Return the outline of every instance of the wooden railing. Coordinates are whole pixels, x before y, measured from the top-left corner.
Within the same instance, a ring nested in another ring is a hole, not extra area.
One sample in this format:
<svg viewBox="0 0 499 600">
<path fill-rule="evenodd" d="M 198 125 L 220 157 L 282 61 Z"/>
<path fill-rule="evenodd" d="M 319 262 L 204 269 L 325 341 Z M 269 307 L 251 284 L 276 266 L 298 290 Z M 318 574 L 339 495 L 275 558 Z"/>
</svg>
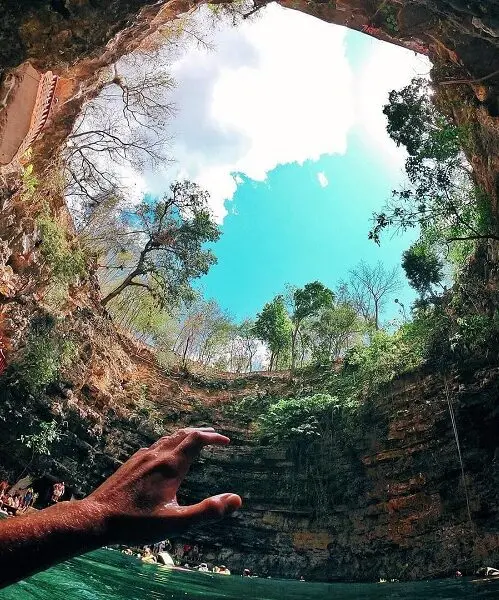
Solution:
<svg viewBox="0 0 499 600">
<path fill-rule="evenodd" d="M 23 158 L 27 151 L 35 141 L 42 130 L 48 119 L 54 98 L 54 94 L 58 78 L 50 70 L 42 75 L 38 87 L 37 95 L 32 114 L 30 126 L 27 133 L 11 161 L 6 165 L 0 167 L 0 173 L 4 174 L 18 170 L 23 163 Z"/>
</svg>

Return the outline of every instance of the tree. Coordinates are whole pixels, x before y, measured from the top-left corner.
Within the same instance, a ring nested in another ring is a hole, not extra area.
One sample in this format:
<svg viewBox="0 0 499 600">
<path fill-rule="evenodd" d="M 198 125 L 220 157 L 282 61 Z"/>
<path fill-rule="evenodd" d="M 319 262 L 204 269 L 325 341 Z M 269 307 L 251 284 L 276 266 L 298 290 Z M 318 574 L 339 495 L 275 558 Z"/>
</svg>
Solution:
<svg viewBox="0 0 499 600">
<path fill-rule="evenodd" d="M 373 214 L 374 224 L 369 234 L 370 238 L 379 244 L 381 234 L 388 226 L 404 230 L 418 226 L 438 230 L 441 238 L 447 242 L 467 240 L 494 239 L 499 240 L 490 215 L 490 205 L 483 193 L 473 182 L 471 168 L 461 147 L 470 141 L 471 131 L 455 125 L 440 111 L 436 108 L 429 93 L 427 80 L 414 78 L 410 85 L 399 91 L 391 91 L 388 102 L 383 111 L 388 120 L 387 131 L 397 145 L 404 145 L 409 155 L 406 161 L 405 168 L 410 184 L 394 193 L 382 212 Z"/>
<path fill-rule="evenodd" d="M 255 333 L 256 337 L 268 345 L 271 354 L 269 368 L 270 372 L 277 363 L 280 356 L 289 348 L 291 339 L 292 324 L 286 309 L 284 299 L 282 295 L 277 295 L 271 302 L 266 304 L 256 318 L 255 323 Z"/>
<path fill-rule="evenodd" d="M 213 24 L 216 25 L 219 20 L 224 21 L 228 21 L 234 26 L 238 25 L 243 19 L 251 18 L 263 8 L 274 0 L 236 0 L 228 3 L 221 0 L 216 0 L 208 3 L 208 8 L 210 13 L 213 18 Z"/>
<path fill-rule="evenodd" d="M 313 357 L 320 362 L 324 361 L 329 362 L 337 359 L 350 347 L 356 343 L 365 329 L 365 322 L 359 315 L 356 309 L 350 304 L 346 302 L 342 302 L 326 308 L 320 312 L 317 318 L 313 320 L 308 330 L 313 350 Z"/>
<path fill-rule="evenodd" d="M 184 305 L 177 315 L 177 332 L 174 340 L 170 335 L 162 341 L 162 351 L 169 352 L 181 357 L 181 363 L 185 366 L 189 360 L 204 366 L 224 365 L 228 365 L 229 350 L 235 327 L 230 316 L 225 313 L 215 300 L 206 300 L 198 296 L 194 301 Z"/>
<path fill-rule="evenodd" d="M 405 146 L 409 155 L 414 156 L 420 154 L 422 148 L 427 144 L 432 132 L 439 129 L 437 112 L 428 93 L 428 80 L 421 78 L 413 78 L 410 84 L 400 90 L 392 90 L 389 95 L 389 103 L 383 107 L 383 112 L 387 118 L 387 124 L 386 128 L 388 133 L 398 146 Z M 452 149 L 459 152 L 459 147 Z"/>
<path fill-rule="evenodd" d="M 293 294 L 293 310 L 291 318 L 293 326 L 291 342 L 291 369 L 294 370 L 296 358 L 296 343 L 299 332 L 304 320 L 316 314 L 322 309 L 333 305 L 334 297 L 333 292 L 319 281 L 315 281 L 295 290 Z"/>
<path fill-rule="evenodd" d="M 408 250 L 403 253 L 402 265 L 410 285 L 423 297 L 427 295 L 434 295 L 432 288 L 435 285 L 441 285 L 444 277 L 443 268 L 443 263 L 432 249 L 426 244 L 420 241 L 413 244 Z"/>
<path fill-rule="evenodd" d="M 180 299 L 187 298 L 193 294 L 190 285 L 191 280 L 207 273 L 211 265 L 215 263 L 216 259 L 211 250 L 203 248 L 206 242 L 214 242 L 220 237 L 220 231 L 213 221 L 208 208 L 208 194 L 193 183 L 186 181 L 173 183 L 170 187 L 170 194 L 164 196 L 161 200 L 145 199 L 141 204 L 122 216 L 130 235 L 134 241 L 134 246 L 127 248 L 129 255 L 116 265 L 104 265 L 104 267 L 119 272 L 118 280 L 111 291 L 102 299 L 102 305 L 106 305 L 129 287 L 139 287 L 148 291 L 159 305 L 176 304 Z"/>
<path fill-rule="evenodd" d="M 66 191 L 75 214 L 87 205 L 94 206 L 112 190 L 127 190 L 127 176 L 131 168 L 140 169 L 153 168 L 168 161 L 166 153 L 167 144 L 166 123 L 175 111 L 169 95 L 174 86 L 174 80 L 157 61 L 151 61 L 135 53 L 110 67 L 107 78 L 102 84 L 99 96 L 86 105 L 72 132 L 68 137 L 63 157 L 66 180 Z"/>
<path fill-rule="evenodd" d="M 222 355 L 226 355 L 231 344 L 235 327 L 229 316 L 223 312 L 213 300 L 209 305 L 210 310 L 206 312 L 201 332 L 197 357 L 197 361 L 206 366 L 213 364 L 214 360 L 219 359 Z"/>
<path fill-rule="evenodd" d="M 346 284 L 352 305 L 360 312 L 366 321 L 372 321 L 376 330 L 380 328 L 380 316 L 383 309 L 389 296 L 401 288 L 396 266 L 390 270 L 386 270 L 379 260 L 376 265 L 369 265 L 362 261 L 355 268 L 349 271 L 350 276 L 349 283 Z"/>
<path fill-rule="evenodd" d="M 250 319 L 246 319 L 237 327 L 237 335 L 241 342 L 243 351 L 243 355 L 247 361 L 246 366 L 247 371 L 251 372 L 253 368 L 253 361 L 258 349 L 258 341 L 255 336 L 255 322 Z"/>
</svg>

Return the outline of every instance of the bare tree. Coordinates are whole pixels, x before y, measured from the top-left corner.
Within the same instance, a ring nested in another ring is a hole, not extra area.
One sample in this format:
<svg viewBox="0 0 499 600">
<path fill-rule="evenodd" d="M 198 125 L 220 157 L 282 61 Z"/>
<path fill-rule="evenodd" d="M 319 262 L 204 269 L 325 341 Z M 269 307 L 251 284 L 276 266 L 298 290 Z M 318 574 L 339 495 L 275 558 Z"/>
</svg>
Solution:
<svg viewBox="0 0 499 600">
<path fill-rule="evenodd" d="M 401 285 L 397 268 L 385 269 L 383 263 L 379 261 L 374 265 L 369 265 L 362 260 L 357 266 L 349 271 L 350 278 L 348 283 L 343 285 L 351 303 L 362 316 L 368 321 L 372 321 L 376 330 L 380 329 L 380 315 L 390 295 L 400 289 Z"/>
<path fill-rule="evenodd" d="M 231 2 L 227 2 L 223 0 L 215 0 L 214 2 L 210 2 L 208 6 L 214 25 L 219 20 L 224 21 L 228 21 L 234 26 L 238 25 L 242 20 L 252 18 L 263 8 L 274 0 L 235 0 Z"/>
<path fill-rule="evenodd" d="M 135 56 L 113 65 L 98 97 L 87 104 L 67 141 L 63 154 L 67 184 L 66 192 L 73 207 L 92 206 L 112 190 L 125 188 L 127 171 L 151 169 L 167 162 L 168 137 L 165 126 L 176 110 L 169 96 L 174 86 L 174 80 L 167 72 L 165 67 Z"/>
</svg>

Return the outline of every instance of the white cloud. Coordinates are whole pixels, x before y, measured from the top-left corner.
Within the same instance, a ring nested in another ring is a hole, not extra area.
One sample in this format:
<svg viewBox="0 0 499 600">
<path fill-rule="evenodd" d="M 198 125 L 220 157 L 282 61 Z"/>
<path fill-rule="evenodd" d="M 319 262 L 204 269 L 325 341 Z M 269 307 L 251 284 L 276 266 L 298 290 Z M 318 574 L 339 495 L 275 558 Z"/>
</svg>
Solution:
<svg viewBox="0 0 499 600">
<path fill-rule="evenodd" d="M 386 129 L 386 118 L 382 112 L 383 107 L 388 101 L 390 90 L 403 88 L 414 77 L 428 74 L 430 67 L 429 61 L 426 57 L 390 44 L 371 39 L 372 49 L 369 54 L 369 58 L 363 65 L 358 75 L 355 79 L 354 106 L 357 121 L 357 125 L 368 143 L 372 145 L 377 153 L 383 157 L 386 164 L 394 169 L 401 170 L 405 160 L 405 151 L 397 147 L 387 134 Z"/>
<path fill-rule="evenodd" d="M 329 184 L 328 178 L 326 176 L 324 172 L 321 172 L 317 173 L 317 178 L 320 185 L 323 188 L 327 187 Z"/>
<path fill-rule="evenodd" d="M 265 180 L 266 174 L 280 164 L 316 160 L 323 154 L 346 153 L 348 134 L 354 126 L 360 128 L 367 139 L 393 168 L 400 169 L 405 156 L 387 137 L 382 109 L 390 90 L 406 84 L 414 74 L 428 68 L 411 52 L 374 41 L 370 58 L 357 74 L 353 73 L 345 55 L 346 29 L 329 24 L 307 15 L 270 4 L 258 19 L 244 22 L 236 28 L 227 26 L 213 34 L 213 51 L 193 48 L 172 65 L 172 72 L 178 84 L 173 93 L 178 112 L 173 122 L 173 143 L 171 151 L 177 163 L 162 172 L 137 176 L 137 188 L 161 194 L 172 179 L 183 177 L 193 180 L 210 192 L 212 209 L 218 221 L 222 221 L 227 212 L 225 201 L 231 199 L 242 180 L 238 173 L 259 181 Z M 323 172 L 317 176 L 320 184 L 327 185 L 327 179 Z"/>
<path fill-rule="evenodd" d="M 268 172 L 280 164 L 316 159 L 324 153 L 345 153 L 347 145 L 347 134 L 354 122 L 352 103 L 353 86 L 352 73 L 345 56 L 344 42 L 346 31 L 304 14 L 270 5 L 257 20 L 244 22 L 237 28 L 227 27 L 214 34 L 214 52 L 194 48 L 172 66 L 178 85 L 172 96 L 179 110 L 173 123 L 174 142 L 172 151 L 178 166 L 146 178 L 151 191 L 158 193 L 164 189 L 166 180 L 181 176 L 190 178 L 209 190 L 212 196 L 212 208 L 220 221 L 226 213 L 224 201 L 232 197 L 240 180 L 234 175 L 239 172 L 253 179 L 264 180 Z"/>
</svg>

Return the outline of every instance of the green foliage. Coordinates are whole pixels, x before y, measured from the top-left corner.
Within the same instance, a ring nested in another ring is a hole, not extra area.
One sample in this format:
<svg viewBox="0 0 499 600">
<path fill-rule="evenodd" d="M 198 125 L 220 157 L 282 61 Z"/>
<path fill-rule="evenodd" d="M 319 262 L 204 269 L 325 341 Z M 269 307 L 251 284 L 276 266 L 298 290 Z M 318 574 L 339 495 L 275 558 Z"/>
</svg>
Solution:
<svg viewBox="0 0 499 600">
<path fill-rule="evenodd" d="M 85 275 L 86 267 L 84 254 L 79 247 L 73 247 L 69 242 L 62 226 L 45 213 L 37 219 L 37 224 L 40 231 L 41 241 L 41 251 L 49 266 L 51 271 L 51 276 L 56 280 L 63 283 L 73 283 L 77 278 Z"/>
<path fill-rule="evenodd" d="M 455 349 L 458 344 L 462 346 L 471 354 L 482 349 L 490 339 L 491 333 L 498 331 L 498 321 L 497 317 L 491 319 L 488 315 L 474 314 L 457 318 L 456 322 L 458 327 L 458 331 L 451 339 L 451 349 Z"/>
<path fill-rule="evenodd" d="M 234 0 L 234 2 L 227 3 L 223 2 L 213 3 L 208 3 L 207 6 L 211 14 L 215 20 L 227 21 L 236 26 L 254 7 L 253 2 L 246 0 Z"/>
<path fill-rule="evenodd" d="M 23 189 L 22 196 L 24 200 L 28 200 L 32 198 L 38 186 L 39 182 L 33 171 L 34 169 L 33 164 L 28 164 L 22 171 L 22 185 Z M 29 151 L 29 156 L 31 155 L 31 151 Z"/>
<path fill-rule="evenodd" d="M 264 440 L 274 443 L 297 441 L 301 441 L 321 436 L 324 419 L 330 419 L 332 414 L 339 409 L 340 405 L 337 398 L 326 394 L 317 394 L 309 397 L 281 399 L 271 405 L 268 409 L 259 419 L 260 434 Z"/>
<path fill-rule="evenodd" d="M 421 351 L 411 338 L 411 332 L 403 327 L 394 334 L 389 334 L 383 331 L 377 331 L 371 337 L 369 345 L 358 345 L 346 353 L 344 364 L 344 375 L 351 375 L 353 383 L 366 393 L 374 393 L 379 386 L 392 380 L 396 377 L 404 373 L 415 369 L 423 363 L 423 357 Z"/>
<path fill-rule="evenodd" d="M 295 290 L 293 294 L 293 311 L 291 317 L 294 329 L 292 334 L 291 347 L 291 368 L 294 369 L 296 360 L 297 338 L 304 320 L 309 319 L 314 316 L 318 316 L 320 312 L 333 306 L 334 298 L 333 292 L 319 281 L 315 281 Z"/>
<path fill-rule="evenodd" d="M 214 254 L 205 244 L 217 241 L 221 233 L 213 219 L 208 207 L 209 194 L 194 183 L 184 181 L 173 183 L 170 187 L 170 193 L 164 195 L 162 199 L 145 198 L 143 202 L 129 211 L 123 211 L 121 215 L 123 230 L 119 236 L 121 248 L 114 258 L 119 261 L 123 255 L 128 256 L 121 263 L 108 266 L 114 273 L 121 272 L 125 275 L 114 278 L 112 290 L 101 301 L 105 305 L 129 288 L 140 288 L 147 291 L 160 308 L 177 306 L 183 301 L 193 301 L 194 294 L 190 284 L 191 280 L 205 274 L 216 261 Z"/>
<path fill-rule="evenodd" d="M 437 302 L 432 304 L 425 300 L 416 303 L 412 321 L 401 328 L 402 335 L 413 350 L 415 356 L 419 356 L 426 363 L 445 368 L 452 364 L 464 362 L 476 358 L 482 358 L 494 353 L 497 346 L 499 333 L 499 315 L 496 310 L 493 314 L 476 311 L 484 299 L 483 292 L 477 292 L 476 285 L 471 284 L 472 289 L 471 296 L 467 288 L 459 282 L 454 286 L 454 293 L 450 301 L 445 295 Z"/>
<path fill-rule="evenodd" d="M 358 339 L 367 329 L 366 323 L 351 304 L 347 302 L 341 302 L 322 311 L 311 324 L 307 333 L 309 343 L 312 347 L 312 354 L 315 362 L 319 364 L 328 364 L 333 360 L 338 359 L 346 348 Z"/>
<path fill-rule="evenodd" d="M 272 369 L 274 359 L 288 350 L 291 342 L 291 334 L 292 326 L 291 321 L 287 312 L 283 297 L 280 295 L 274 298 L 271 302 L 266 304 L 261 313 L 258 314 L 255 323 L 255 333 L 258 338 L 267 344 L 272 354 L 270 369 Z"/>
<path fill-rule="evenodd" d="M 388 102 L 383 111 L 387 118 L 387 131 L 396 144 L 405 146 L 409 155 L 405 167 L 410 183 L 408 187 L 393 192 L 392 199 L 382 212 L 374 215 L 374 225 L 368 237 L 379 243 L 382 231 L 388 227 L 395 227 L 403 230 L 420 226 L 423 231 L 428 228 L 439 233 L 440 239 L 447 242 L 460 238 L 476 238 L 485 235 L 493 237 L 490 219 L 484 219 L 483 207 L 471 178 L 471 170 L 461 149 L 465 134 L 462 127 L 455 126 L 445 115 L 437 110 L 432 101 L 426 79 L 414 78 L 410 85 L 399 91 L 391 91 Z"/>
<path fill-rule="evenodd" d="M 303 288 L 296 289 L 293 294 L 294 306 L 292 317 L 293 323 L 299 323 L 304 319 L 316 313 L 323 308 L 329 307 L 333 306 L 334 296 L 333 292 L 319 281 L 306 284 Z"/>
<path fill-rule="evenodd" d="M 413 78 L 410 84 L 400 90 L 390 91 L 388 104 L 384 106 L 383 112 L 387 118 L 387 131 L 389 135 L 398 146 L 404 145 L 410 157 L 425 157 L 442 158 L 455 156 L 459 153 L 458 130 L 440 113 L 435 108 L 429 95 L 428 82 L 425 78 Z"/>
<path fill-rule="evenodd" d="M 53 420 L 48 422 L 43 421 L 38 424 L 38 431 L 31 434 L 21 435 L 19 439 L 24 446 L 32 450 L 35 455 L 51 455 L 51 447 L 53 443 L 60 440 L 61 436 L 61 431 L 56 421 Z"/>
<path fill-rule="evenodd" d="M 174 321 L 174 317 L 164 309 L 160 308 L 151 296 L 144 289 L 138 288 L 129 288 L 120 295 L 115 298 L 108 304 L 108 309 L 118 323 L 132 332 L 140 339 L 145 339 L 153 341 L 168 333 Z"/>
<path fill-rule="evenodd" d="M 402 265 L 410 285 L 423 297 L 432 293 L 432 286 L 441 284 L 444 276 L 443 271 L 443 263 L 432 249 L 428 245 L 421 242 L 415 242 L 408 250 L 403 253 Z"/>
<path fill-rule="evenodd" d="M 48 385 L 56 380 L 61 369 L 66 367 L 73 361 L 77 354 L 77 348 L 75 342 L 59 333 L 56 328 L 56 322 L 53 318 L 46 316 L 34 320 L 27 341 L 26 346 L 19 362 L 15 363 L 15 373 L 20 386 L 25 388 L 29 393 L 36 395 L 42 392 Z"/>
<path fill-rule="evenodd" d="M 397 8 L 393 5 L 388 3 L 384 0 L 383 4 L 379 9 L 379 13 L 382 17 L 387 30 L 391 33 L 394 34 L 398 33 L 399 30 L 397 17 L 398 13 Z"/>
<path fill-rule="evenodd" d="M 247 396 L 235 402 L 225 404 L 223 408 L 224 414 L 230 419 L 242 424 L 247 425 L 251 422 L 255 422 L 258 418 L 268 410 L 272 403 L 276 402 L 275 398 L 269 395 L 256 395 L 254 396 Z"/>
</svg>

